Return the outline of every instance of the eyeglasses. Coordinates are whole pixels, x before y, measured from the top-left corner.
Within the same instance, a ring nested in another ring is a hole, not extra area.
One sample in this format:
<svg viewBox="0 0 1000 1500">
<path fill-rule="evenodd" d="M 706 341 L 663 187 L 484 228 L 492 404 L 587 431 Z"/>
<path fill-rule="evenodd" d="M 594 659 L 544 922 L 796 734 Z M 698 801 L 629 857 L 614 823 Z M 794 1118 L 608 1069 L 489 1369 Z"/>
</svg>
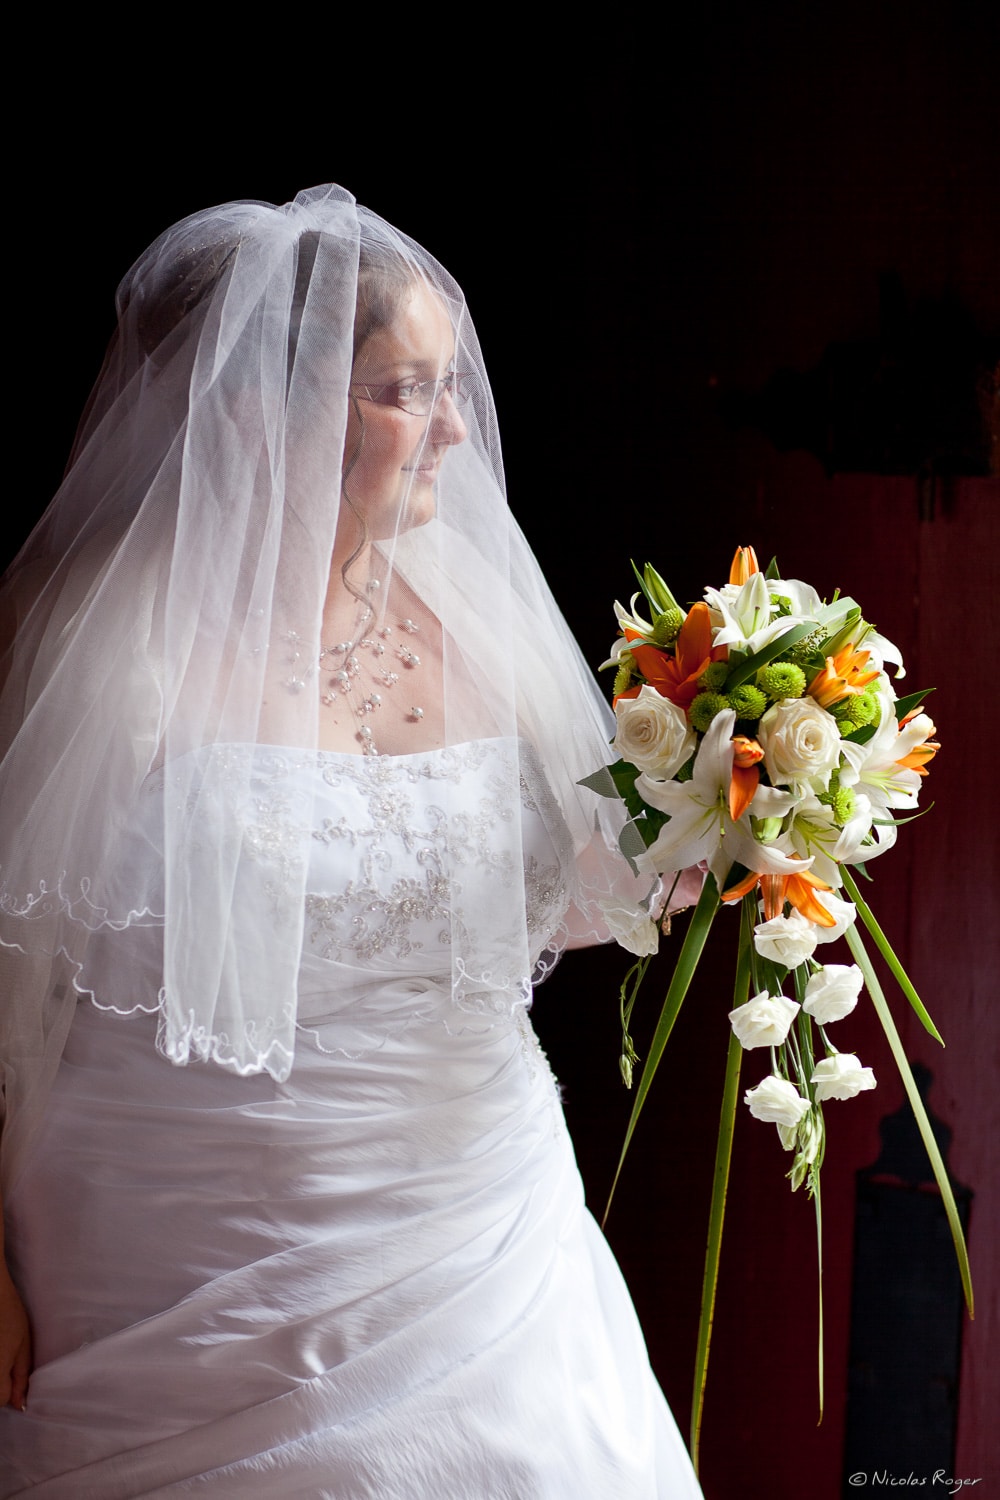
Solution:
<svg viewBox="0 0 1000 1500">
<path fill-rule="evenodd" d="M 471 373 L 451 371 L 439 379 L 388 384 L 380 387 L 352 383 L 350 389 L 358 398 L 377 404 L 396 407 L 408 413 L 428 417 L 446 393 L 457 407 L 464 405 L 471 396 L 474 377 Z"/>
</svg>

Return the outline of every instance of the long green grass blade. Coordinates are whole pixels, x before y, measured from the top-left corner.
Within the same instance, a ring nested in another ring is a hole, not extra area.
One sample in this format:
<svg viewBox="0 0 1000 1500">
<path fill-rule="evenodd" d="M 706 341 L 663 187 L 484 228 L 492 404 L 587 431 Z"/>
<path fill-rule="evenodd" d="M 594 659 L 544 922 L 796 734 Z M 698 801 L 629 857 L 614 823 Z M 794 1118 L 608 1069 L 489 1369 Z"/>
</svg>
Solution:
<svg viewBox="0 0 1000 1500">
<path fill-rule="evenodd" d="M 861 895 L 855 882 L 846 866 L 841 867 L 845 887 L 900 988 L 927 1032 L 944 1047 L 944 1042 L 933 1021 L 920 999 L 912 983 L 902 967 L 873 913 Z"/>
<path fill-rule="evenodd" d="M 602 1225 L 606 1222 L 627 1152 L 640 1114 L 671 1032 L 695 971 L 711 925 L 720 904 L 718 890 L 713 877 L 710 873 L 706 878 L 699 900 L 692 915 L 676 964 L 642 1072 L 615 1175 L 605 1208 Z"/>
<path fill-rule="evenodd" d="M 943 1201 L 954 1244 L 967 1307 L 971 1319 L 974 1315 L 973 1288 L 966 1244 L 948 1175 L 892 1016 L 855 923 L 847 927 L 845 936 L 862 974 L 891 1049 L 907 1094 Z"/>
<path fill-rule="evenodd" d="M 729 1043 L 714 1172 L 694 1372 L 690 1442 L 692 1461 L 697 1474 L 699 1467 L 700 1439 L 721 1252 L 721 1245 L 729 1177 L 743 1048 L 732 1032 Z M 744 988 L 742 995 L 734 1004 L 741 1004 L 747 999 L 748 989 Z"/>
<path fill-rule="evenodd" d="M 698 1471 L 701 1427 L 721 1251 L 721 1246 L 743 1049 L 732 1031 L 730 1035 L 715 1162 L 695 1362 L 690 1441 L 693 1466 Z M 749 995 L 751 966 L 750 961 L 755 902 L 755 895 L 743 899 L 740 944 L 734 990 L 734 1008 L 746 1003 Z"/>
<path fill-rule="evenodd" d="M 818 1307 L 818 1404 L 819 1408 L 817 1426 L 822 1424 L 824 1412 L 824 1392 L 825 1388 L 824 1365 L 824 1309 L 823 1286 L 823 1240 L 820 1175 L 817 1171 L 814 1179 L 813 1196 L 815 1210 L 817 1241 Z"/>
</svg>

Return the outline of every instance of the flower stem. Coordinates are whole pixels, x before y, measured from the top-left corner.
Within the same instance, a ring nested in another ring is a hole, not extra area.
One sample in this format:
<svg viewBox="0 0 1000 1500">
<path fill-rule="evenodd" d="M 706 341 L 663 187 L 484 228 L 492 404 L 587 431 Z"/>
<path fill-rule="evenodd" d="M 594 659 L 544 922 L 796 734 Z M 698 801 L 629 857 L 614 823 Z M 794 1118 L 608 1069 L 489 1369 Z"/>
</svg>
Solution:
<svg viewBox="0 0 1000 1500">
<path fill-rule="evenodd" d="M 690 1445 L 694 1467 L 698 1471 L 701 1425 L 721 1250 L 721 1245 L 743 1048 L 732 1031 L 730 1035 L 714 1172 L 695 1364 Z M 746 1003 L 749 993 L 751 968 L 752 934 L 755 913 L 753 896 L 746 896 L 743 901 L 739 949 L 734 994 L 734 1008 Z"/>
<path fill-rule="evenodd" d="M 817 1242 L 818 1304 L 818 1394 L 819 1410 L 817 1426 L 821 1425 L 824 1413 L 824 1316 L 823 1293 L 823 1243 L 820 1174 L 817 1166 L 813 1175 L 813 1198 L 815 1207 Z"/>
<path fill-rule="evenodd" d="M 695 971 L 711 925 L 720 903 L 718 889 L 710 873 L 706 878 L 681 948 L 642 1072 L 620 1156 L 602 1220 L 602 1227 L 606 1222 L 625 1158 L 640 1114 L 671 1032 Z"/>
</svg>

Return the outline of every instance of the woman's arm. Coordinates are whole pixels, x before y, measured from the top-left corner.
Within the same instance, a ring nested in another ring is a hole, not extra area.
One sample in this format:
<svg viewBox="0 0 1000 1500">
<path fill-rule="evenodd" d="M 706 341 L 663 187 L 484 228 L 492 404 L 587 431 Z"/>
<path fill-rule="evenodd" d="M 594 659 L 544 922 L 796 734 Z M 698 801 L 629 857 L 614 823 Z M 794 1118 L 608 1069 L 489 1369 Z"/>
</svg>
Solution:
<svg viewBox="0 0 1000 1500">
<path fill-rule="evenodd" d="M 0 1203 L 0 1407 L 9 1404 L 19 1410 L 25 1410 L 31 1359 L 31 1343 L 28 1319 L 23 1303 L 9 1274 L 4 1256 L 2 1203 Z"/>
</svg>

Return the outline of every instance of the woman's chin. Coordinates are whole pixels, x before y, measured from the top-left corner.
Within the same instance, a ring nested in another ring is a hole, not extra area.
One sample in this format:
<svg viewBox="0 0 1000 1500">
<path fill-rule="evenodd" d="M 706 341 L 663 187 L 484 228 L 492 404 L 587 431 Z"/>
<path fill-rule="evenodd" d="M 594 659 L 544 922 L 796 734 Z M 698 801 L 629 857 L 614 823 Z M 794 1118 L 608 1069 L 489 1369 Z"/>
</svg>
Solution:
<svg viewBox="0 0 1000 1500">
<path fill-rule="evenodd" d="M 421 483 L 413 486 L 398 515 L 398 522 L 394 529 L 400 533 L 418 528 L 435 518 L 437 506 L 433 483 Z"/>
</svg>

